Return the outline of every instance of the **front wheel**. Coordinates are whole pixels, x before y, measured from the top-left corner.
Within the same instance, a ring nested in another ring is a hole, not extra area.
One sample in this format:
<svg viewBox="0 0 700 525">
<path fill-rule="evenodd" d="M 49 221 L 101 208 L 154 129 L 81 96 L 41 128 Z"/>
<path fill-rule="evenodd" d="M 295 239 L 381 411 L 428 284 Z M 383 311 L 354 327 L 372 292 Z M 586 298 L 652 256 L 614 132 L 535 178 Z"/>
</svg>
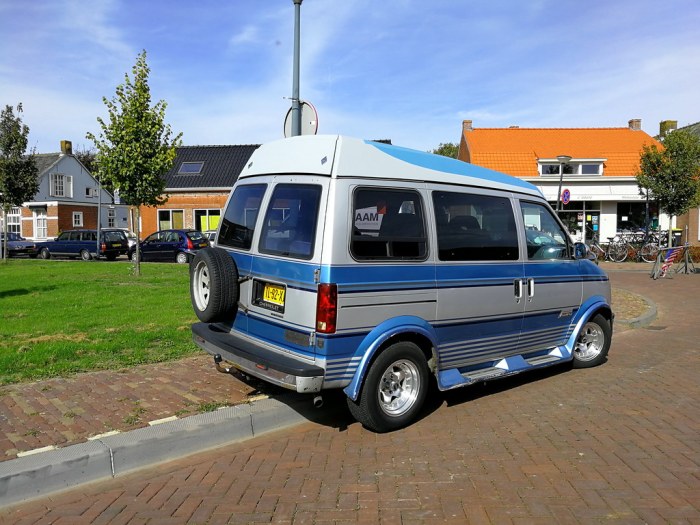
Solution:
<svg viewBox="0 0 700 525">
<path fill-rule="evenodd" d="M 429 380 L 429 374 L 425 356 L 418 346 L 410 342 L 398 342 L 380 353 L 375 362 L 371 365 L 358 400 L 354 401 L 348 398 L 348 406 L 352 416 L 366 427 L 376 432 L 387 432 L 407 426 L 415 419 L 426 398 Z"/>
<path fill-rule="evenodd" d="M 640 255 L 642 259 L 646 262 L 655 262 L 659 251 L 659 246 L 654 243 L 648 243 L 642 246 Z"/>
<path fill-rule="evenodd" d="M 92 259 L 92 257 L 90 253 L 87 249 L 84 249 L 80 251 L 80 258 L 84 261 L 88 261 Z"/>
<path fill-rule="evenodd" d="M 47 249 L 49 248 L 42 248 L 39 253 L 38 256 L 40 259 L 46 260 L 50 259 L 51 255 L 49 250 Z"/>
<path fill-rule="evenodd" d="M 627 245 L 619 244 L 611 244 L 609 248 L 609 257 L 613 262 L 620 263 L 624 261 L 628 256 L 628 250 Z"/>
<path fill-rule="evenodd" d="M 588 368 L 600 365 L 606 360 L 611 342 L 612 332 L 609 321 L 600 314 L 598 314 L 585 323 L 576 340 L 573 351 L 573 368 Z"/>
</svg>

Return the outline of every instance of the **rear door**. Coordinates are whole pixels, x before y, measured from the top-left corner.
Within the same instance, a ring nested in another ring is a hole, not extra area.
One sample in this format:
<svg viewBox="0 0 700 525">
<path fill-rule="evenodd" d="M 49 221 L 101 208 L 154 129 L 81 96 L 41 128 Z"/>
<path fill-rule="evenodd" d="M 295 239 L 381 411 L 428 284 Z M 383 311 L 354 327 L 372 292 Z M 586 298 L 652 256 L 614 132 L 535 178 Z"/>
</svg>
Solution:
<svg viewBox="0 0 700 525">
<path fill-rule="evenodd" d="M 527 353 L 548 349 L 565 344 L 573 329 L 572 320 L 580 306 L 582 294 L 582 283 L 578 262 L 573 257 L 573 246 L 566 232 L 550 208 L 543 203 L 521 200 L 519 203 L 522 221 L 521 234 L 525 242 L 526 260 L 524 267 L 525 311 L 522 334 L 519 346 L 519 353 Z"/>
<path fill-rule="evenodd" d="M 161 256 L 161 244 L 160 240 L 162 235 L 165 232 L 155 232 L 146 238 L 141 245 L 141 249 L 142 259 L 145 261 L 153 261 L 160 260 Z"/>
</svg>

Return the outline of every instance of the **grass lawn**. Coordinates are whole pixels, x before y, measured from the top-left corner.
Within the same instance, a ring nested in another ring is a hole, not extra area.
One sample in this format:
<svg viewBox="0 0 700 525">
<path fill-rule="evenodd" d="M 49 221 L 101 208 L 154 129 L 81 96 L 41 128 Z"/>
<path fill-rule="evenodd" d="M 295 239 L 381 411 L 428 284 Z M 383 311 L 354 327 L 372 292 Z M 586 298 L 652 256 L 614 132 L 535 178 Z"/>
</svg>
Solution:
<svg viewBox="0 0 700 525">
<path fill-rule="evenodd" d="M 135 278 L 131 262 L 78 262 L 13 259 L 6 264 L 0 263 L 0 385 L 102 369 L 115 369 L 146 363 L 161 362 L 199 353 L 191 338 L 190 325 L 197 320 L 190 303 L 188 265 L 149 263 L 141 265 L 142 276 Z"/>
</svg>

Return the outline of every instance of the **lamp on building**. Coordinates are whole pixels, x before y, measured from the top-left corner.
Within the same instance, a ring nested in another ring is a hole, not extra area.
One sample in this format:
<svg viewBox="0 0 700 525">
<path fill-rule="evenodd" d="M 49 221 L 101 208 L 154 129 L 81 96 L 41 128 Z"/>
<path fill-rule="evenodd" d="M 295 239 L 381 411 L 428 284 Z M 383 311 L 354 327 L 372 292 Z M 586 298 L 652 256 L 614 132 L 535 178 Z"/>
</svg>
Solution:
<svg viewBox="0 0 700 525">
<path fill-rule="evenodd" d="M 559 155 L 556 157 L 559 164 L 559 185 L 558 192 L 556 210 L 558 214 L 560 208 L 563 177 L 563 165 L 569 163 L 573 157 L 566 155 Z"/>
</svg>

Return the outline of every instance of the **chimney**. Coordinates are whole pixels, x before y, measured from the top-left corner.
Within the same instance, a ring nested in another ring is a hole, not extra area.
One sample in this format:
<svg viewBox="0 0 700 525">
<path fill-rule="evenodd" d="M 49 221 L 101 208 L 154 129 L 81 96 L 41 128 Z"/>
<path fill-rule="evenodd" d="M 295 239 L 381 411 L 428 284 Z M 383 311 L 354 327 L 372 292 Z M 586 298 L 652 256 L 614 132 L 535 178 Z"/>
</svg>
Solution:
<svg viewBox="0 0 700 525">
<path fill-rule="evenodd" d="M 61 153 L 67 155 L 72 155 L 72 142 L 68 140 L 61 140 L 60 144 L 61 148 Z"/>
<path fill-rule="evenodd" d="M 472 120 L 464 120 L 463 123 L 463 132 L 465 132 L 469 131 L 469 132 L 473 131 Z"/>
<path fill-rule="evenodd" d="M 669 132 L 677 129 L 678 122 L 674 120 L 665 120 L 660 122 L 659 133 L 660 137 L 664 137 Z"/>
<path fill-rule="evenodd" d="M 639 131 L 641 130 L 641 119 L 632 119 L 628 121 L 629 128 L 630 130 Z"/>
</svg>

